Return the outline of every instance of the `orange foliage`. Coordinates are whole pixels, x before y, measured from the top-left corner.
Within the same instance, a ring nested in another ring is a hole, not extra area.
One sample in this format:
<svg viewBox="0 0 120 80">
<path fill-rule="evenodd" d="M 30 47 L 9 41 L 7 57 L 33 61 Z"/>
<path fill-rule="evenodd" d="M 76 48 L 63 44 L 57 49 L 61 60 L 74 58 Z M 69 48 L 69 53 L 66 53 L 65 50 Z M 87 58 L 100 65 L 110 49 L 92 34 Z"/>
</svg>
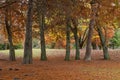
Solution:
<svg viewBox="0 0 120 80">
<path fill-rule="evenodd" d="M 46 20 L 46 28 L 45 26 L 46 32 L 46 44 L 52 43 L 53 42 L 63 46 L 64 48 L 65 44 L 65 16 L 66 14 L 71 16 L 73 18 L 79 19 L 78 20 L 81 26 L 81 20 L 88 19 L 90 18 L 90 15 L 91 7 L 89 2 L 92 0 L 47 0 L 46 6 L 47 4 Z M 14 43 L 25 40 L 24 39 L 24 33 L 26 16 L 27 8 L 27 0 L 21 0 L 13 4 L 9 5 L 9 22 L 11 22 L 13 39 Z M 109 24 L 110 25 L 112 25 L 114 23 L 115 19 L 119 19 L 120 17 L 120 8 L 116 1 L 119 1 L 117 0 L 98 0 L 100 4 L 99 12 L 98 17 L 99 20 L 101 24 L 105 25 L 105 26 Z M 33 37 L 38 37 L 39 35 L 39 28 L 38 24 L 36 24 L 38 16 L 37 17 L 36 9 L 36 5 L 34 5 L 33 30 Z M 7 38 L 7 35 L 5 29 L 4 31 L 4 15 L 5 9 L 4 7 L 2 8 L 0 8 L 0 14 L 1 14 L 0 18 L 2 22 L 1 21 L 0 23 L 1 30 L 0 32 L 5 35 L 5 38 Z M 106 27 L 107 31 L 106 35 L 106 39 L 108 40 L 113 36 L 114 32 L 113 28 L 109 27 Z M 95 35 L 93 40 L 94 41 L 98 44 L 98 43 L 100 44 L 99 38 L 95 36 L 97 35 L 95 31 Z M 84 33 L 81 31 L 77 32 L 80 33 Z M 1 4 L 0 7 L 1 7 L 3 2 L 0 3 Z M 82 24 L 83 25 L 84 25 L 83 21 Z M 83 26 L 81 27 L 83 28 L 85 27 Z M 104 31 L 103 31 L 104 33 L 106 32 Z M 59 37 L 61 38 L 58 38 Z"/>
<path fill-rule="evenodd" d="M 107 26 L 105 30 L 104 28 L 103 31 L 102 31 L 105 37 L 107 44 L 108 44 L 110 39 L 114 36 L 114 30 L 113 26 Z M 96 43 L 98 45 L 102 44 L 101 43 L 100 38 L 97 32 L 95 31 L 94 30 L 93 39 L 92 37 L 92 42 Z"/>
<path fill-rule="evenodd" d="M 24 5 L 24 2 L 22 6 L 22 3 L 18 1 L 17 3 L 17 1 L 14 3 L 10 5 L 5 5 L 7 6 L 0 9 L 1 17 L 1 22 L 2 20 L 1 29 L 2 27 L 1 31 L 1 35 L 2 33 L 5 37 L 5 41 L 7 38 L 7 33 L 5 29 L 5 24 L 4 23 L 5 19 L 4 21 L 5 17 L 4 14 L 5 16 L 5 8 L 8 6 L 9 7 L 8 14 L 8 18 L 9 24 L 11 27 L 12 34 L 13 38 L 13 43 L 16 43 L 23 42 L 24 38 L 24 34 L 25 20 L 25 15 L 24 14 L 26 13 L 23 13 L 27 10 L 23 8 L 27 6 L 28 5 Z M 9 4 L 9 2 L 7 3 Z"/>
</svg>

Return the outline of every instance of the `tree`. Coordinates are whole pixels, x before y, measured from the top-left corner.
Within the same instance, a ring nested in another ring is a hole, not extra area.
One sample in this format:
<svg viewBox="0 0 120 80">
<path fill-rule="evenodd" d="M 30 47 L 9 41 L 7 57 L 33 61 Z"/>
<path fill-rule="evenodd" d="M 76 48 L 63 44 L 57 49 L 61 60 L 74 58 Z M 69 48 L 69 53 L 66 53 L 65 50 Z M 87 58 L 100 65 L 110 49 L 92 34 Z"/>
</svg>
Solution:
<svg viewBox="0 0 120 80">
<path fill-rule="evenodd" d="M 23 63 L 26 64 L 31 64 L 32 62 L 32 14 L 33 4 L 33 0 L 29 0 L 28 3 L 28 10 L 27 15 L 26 28 L 25 40 L 24 47 L 24 54 Z"/>
<path fill-rule="evenodd" d="M 41 0 L 43 1 L 36 1 L 38 2 L 37 5 L 38 21 L 39 23 L 40 37 L 40 39 L 41 43 L 40 41 L 41 47 L 41 60 L 44 60 L 42 61 L 47 60 L 46 52 L 45 39 L 45 34 L 44 33 L 46 25 L 45 23 L 46 9 L 46 0 Z"/>
<path fill-rule="evenodd" d="M 9 43 L 9 55 L 10 53 L 9 59 L 12 61 L 16 60 L 15 59 L 15 54 L 14 47 L 15 43 L 22 42 L 24 37 L 24 21 L 25 17 L 24 19 L 25 16 L 23 16 L 23 12 L 26 10 L 23 11 L 22 6 L 23 8 L 23 3 L 20 2 L 22 1 L 16 0 L 11 0 L 13 1 L 9 0 L 2 0 L 0 3 L 0 15 L 1 13 L 0 18 L 0 25 L 1 31 L 0 29 L 1 35 L 5 36 L 4 37 L 4 45 L 8 45 L 6 44 Z"/>
<path fill-rule="evenodd" d="M 77 19 L 72 19 L 72 22 L 74 26 L 74 27 L 73 29 L 70 25 L 70 27 L 74 35 L 75 42 L 76 50 L 75 60 L 79 60 L 80 58 L 79 43 L 78 32 L 77 25 L 78 27 L 78 23 Z"/>
<path fill-rule="evenodd" d="M 70 16 L 67 15 L 66 18 L 66 51 L 65 60 L 68 61 L 70 60 L 70 27 L 71 25 L 70 20 Z"/>
<path fill-rule="evenodd" d="M 5 28 L 4 30 L 4 25 L 5 27 L 3 20 L 4 22 L 5 9 L 8 8 L 8 13 L 9 11 L 8 16 L 8 21 L 11 26 L 11 30 L 12 34 L 11 33 L 13 40 L 12 38 L 13 44 L 20 42 L 22 42 L 24 39 L 24 31 L 25 27 L 24 29 L 25 23 L 25 11 L 27 10 L 22 8 L 27 6 L 26 5 L 26 4 L 20 1 L 16 0 L 11 0 L 13 1 L 8 0 L 6 4 L 3 0 L 3 2 L 1 2 L 0 14 L 1 12 L 0 20 L 1 18 L 0 24 L 2 29 L 1 32 L 5 37 L 6 40 L 7 36 L 6 33 L 7 35 Z"/>
<path fill-rule="evenodd" d="M 96 16 L 97 18 L 99 4 L 97 1 L 98 0 L 93 0 L 89 3 L 91 3 L 91 11 L 92 9 L 91 15 L 91 19 L 89 25 L 89 29 L 87 39 L 86 51 L 85 55 L 84 60 L 89 61 L 91 60 L 91 42 L 93 41 L 91 41 L 93 30 L 94 27 L 96 23 L 95 24 L 96 20 Z"/>
<path fill-rule="evenodd" d="M 110 59 L 109 53 L 108 52 L 108 48 L 106 42 L 105 36 L 103 34 L 100 24 L 96 24 L 98 25 L 97 28 L 98 33 L 100 37 L 101 44 L 103 48 L 104 59 L 106 60 Z"/>
<path fill-rule="evenodd" d="M 8 7 L 11 7 L 9 6 L 8 5 L 5 9 L 5 25 L 8 37 L 9 45 L 10 49 L 9 50 L 9 60 L 11 61 L 15 61 L 16 60 L 15 57 L 15 52 L 12 39 L 12 30 L 10 29 L 12 29 L 11 26 L 12 26 L 11 23 L 11 22 L 8 17 L 9 17 L 8 12 L 9 14 L 8 9 Z M 8 1 L 9 0 L 6 0 L 6 4 Z M 10 23 L 9 24 L 9 22 L 10 22 Z"/>
</svg>

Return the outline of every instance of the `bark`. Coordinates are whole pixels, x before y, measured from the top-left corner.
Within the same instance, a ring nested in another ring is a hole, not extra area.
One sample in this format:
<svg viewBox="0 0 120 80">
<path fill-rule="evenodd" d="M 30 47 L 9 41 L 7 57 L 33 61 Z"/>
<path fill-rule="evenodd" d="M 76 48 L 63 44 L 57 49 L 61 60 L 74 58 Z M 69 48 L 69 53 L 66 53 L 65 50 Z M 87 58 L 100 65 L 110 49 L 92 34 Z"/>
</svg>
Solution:
<svg viewBox="0 0 120 80">
<path fill-rule="evenodd" d="M 46 52 L 45 41 L 44 31 L 45 23 L 45 17 L 46 16 L 42 15 L 42 19 L 40 27 L 40 33 L 41 45 L 41 60 L 47 60 Z"/>
<path fill-rule="evenodd" d="M 93 27 L 94 27 L 95 22 L 92 18 L 92 20 L 90 20 L 89 29 L 87 38 L 87 42 L 86 51 L 84 59 L 87 61 L 90 61 L 91 59 L 91 40 L 93 31 Z"/>
<path fill-rule="evenodd" d="M 74 36 L 75 41 L 76 51 L 75 60 L 79 60 L 80 59 L 80 55 L 79 46 L 79 41 L 77 33 L 77 27 L 75 27 Z"/>
<path fill-rule="evenodd" d="M 45 27 L 45 17 L 46 11 L 46 7 L 45 3 L 46 5 L 46 0 L 42 0 L 42 2 L 41 4 L 39 0 L 37 4 L 37 10 L 38 8 L 37 12 L 38 10 L 38 20 L 39 24 L 40 36 L 41 50 L 41 60 L 43 61 L 47 60 L 46 51 L 45 38 L 45 33 L 44 35 Z"/>
<path fill-rule="evenodd" d="M 16 60 L 15 57 L 15 52 L 13 43 L 12 38 L 11 24 L 9 23 L 8 16 L 8 8 L 6 8 L 5 11 L 6 11 L 5 14 L 5 25 L 8 37 L 9 45 L 9 60 L 11 61 L 15 61 Z"/>
<path fill-rule="evenodd" d="M 72 33 L 73 31 L 75 43 L 76 51 L 75 60 L 80 60 L 80 56 L 79 45 L 79 40 L 77 32 L 78 34 L 77 29 L 78 24 L 76 19 L 71 19 L 73 24 L 74 28 L 73 28 L 70 26 Z"/>
<path fill-rule="evenodd" d="M 105 36 L 104 36 L 100 26 L 97 26 L 97 30 L 100 37 L 102 48 L 103 46 L 103 50 L 104 58 L 105 60 L 109 60 L 110 58 L 108 51 L 108 48 L 106 44 Z"/>
<path fill-rule="evenodd" d="M 89 3 L 91 3 L 91 11 L 92 9 L 91 16 L 91 20 L 90 21 L 88 34 L 87 38 L 87 42 L 86 51 L 85 55 L 84 60 L 89 61 L 91 60 L 91 41 L 94 25 L 95 27 L 95 22 L 98 14 L 98 10 L 99 4 L 97 1 L 98 0 L 93 0 Z"/>
<path fill-rule="evenodd" d="M 78 36 L 77 32 L 78 34 L 77 29 L 78 23 L 78 19 L 74 18 L 71 19 L 73 24 L 74 28 L 71 27 L 71 29 L 74 35 L 75 45 L 76 49 L 75 60 L 80 60 L 80 53 L 79 48 L 80 50 L 79 44 L 79 40 Z M 77 2 L 78 1 L 72 0 L 71 0 L 73 4 L 72 6 L 75 7 L 75 6 Z"/>
<path fill-rule="evenodd" d="M 33 0 L 29 0 L 28 7 L 27 17 L 26 28 L 25 40 L 24 47 L 24 54 L 23 63 L 26 64 L 31 64 L 32 62 L 32 12 L 33 4 Z"/>
<path fill-rule="evenodd" d="M 74 18 L 71 19 L 74 27 L 73 29 L 70 25 L 70 27 L 74 35 L 75 45 L 76 49 L 75 60 L 80 60 L 80 56 L 79 45 L 79 40 L 78 36 L 77 32 L 78 34 L 77 29 L 78 23 L 78 19 Z M 71 0 L 73 4 L 72 6 L 75 7 L 75 6 L 77 2 L 76 0 Z"/>
<path fill-rule="evenodd" d="M 71 27 L 70 20 L 70 19 L 67 15 L 66 20 L 66 50 L 65 61 L 69 61 L 70 59 L 70 25 Z"/>
</svg>

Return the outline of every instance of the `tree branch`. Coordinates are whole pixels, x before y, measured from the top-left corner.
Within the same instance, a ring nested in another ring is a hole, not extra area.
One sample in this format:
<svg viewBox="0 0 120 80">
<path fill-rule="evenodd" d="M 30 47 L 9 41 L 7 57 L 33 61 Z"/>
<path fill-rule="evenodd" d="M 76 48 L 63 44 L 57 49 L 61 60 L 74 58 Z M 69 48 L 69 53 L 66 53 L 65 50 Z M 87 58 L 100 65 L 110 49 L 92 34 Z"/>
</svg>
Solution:
<svg viewBox="0 0 120 80">
<path fill-rule="evenodd" d="M 4 8 L 15 3 L 19 1 L 20 0 L 14 0 L 14 1 L 6 3 L 7 2 L 5 2 L 1 4 L 0 5 L 0 9 Z"/>
</svg>

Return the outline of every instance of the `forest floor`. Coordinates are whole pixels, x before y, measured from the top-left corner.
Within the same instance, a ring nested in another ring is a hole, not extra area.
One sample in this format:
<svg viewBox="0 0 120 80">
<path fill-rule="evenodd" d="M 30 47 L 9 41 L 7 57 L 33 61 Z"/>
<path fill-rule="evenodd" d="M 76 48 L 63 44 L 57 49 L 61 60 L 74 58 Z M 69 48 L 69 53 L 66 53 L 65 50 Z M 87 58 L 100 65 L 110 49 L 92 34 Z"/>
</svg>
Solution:
<svg viewBox="0 0 120 80">
<path fill-rule="evenodd" d="M 1 54 L 0 55 L 0 80 L 120 80 L 120 50 L 111 50 L 109 51 L 111 58 L 110 60 L 103 60 L 103 56 L 102 51 L 98 50 L 92 51 L 92 61 L 87 62 L 83 60 L 84 55 L 85 51 L 83 50 L 81 50 L 81 60 L 75 61 L 74 58 L 75 52 L 73 49 L 71 52 L 71 60 L 69 61 L 64 61 L 65 51 L 66 50 L 52 50 L 47 52 L 48 57 L 48 61 L 41 61 L 40 62 L 39 57 L 34 57 L 33 62 L 33 64 L 27 65 L 22 64 L 22 58 L 18 57 L 17 56 L 17 61 L 12 62 L 8 61 L 8 56 Z M 36 54 L 35 52 L 34 54 Z"/>
</svg>

